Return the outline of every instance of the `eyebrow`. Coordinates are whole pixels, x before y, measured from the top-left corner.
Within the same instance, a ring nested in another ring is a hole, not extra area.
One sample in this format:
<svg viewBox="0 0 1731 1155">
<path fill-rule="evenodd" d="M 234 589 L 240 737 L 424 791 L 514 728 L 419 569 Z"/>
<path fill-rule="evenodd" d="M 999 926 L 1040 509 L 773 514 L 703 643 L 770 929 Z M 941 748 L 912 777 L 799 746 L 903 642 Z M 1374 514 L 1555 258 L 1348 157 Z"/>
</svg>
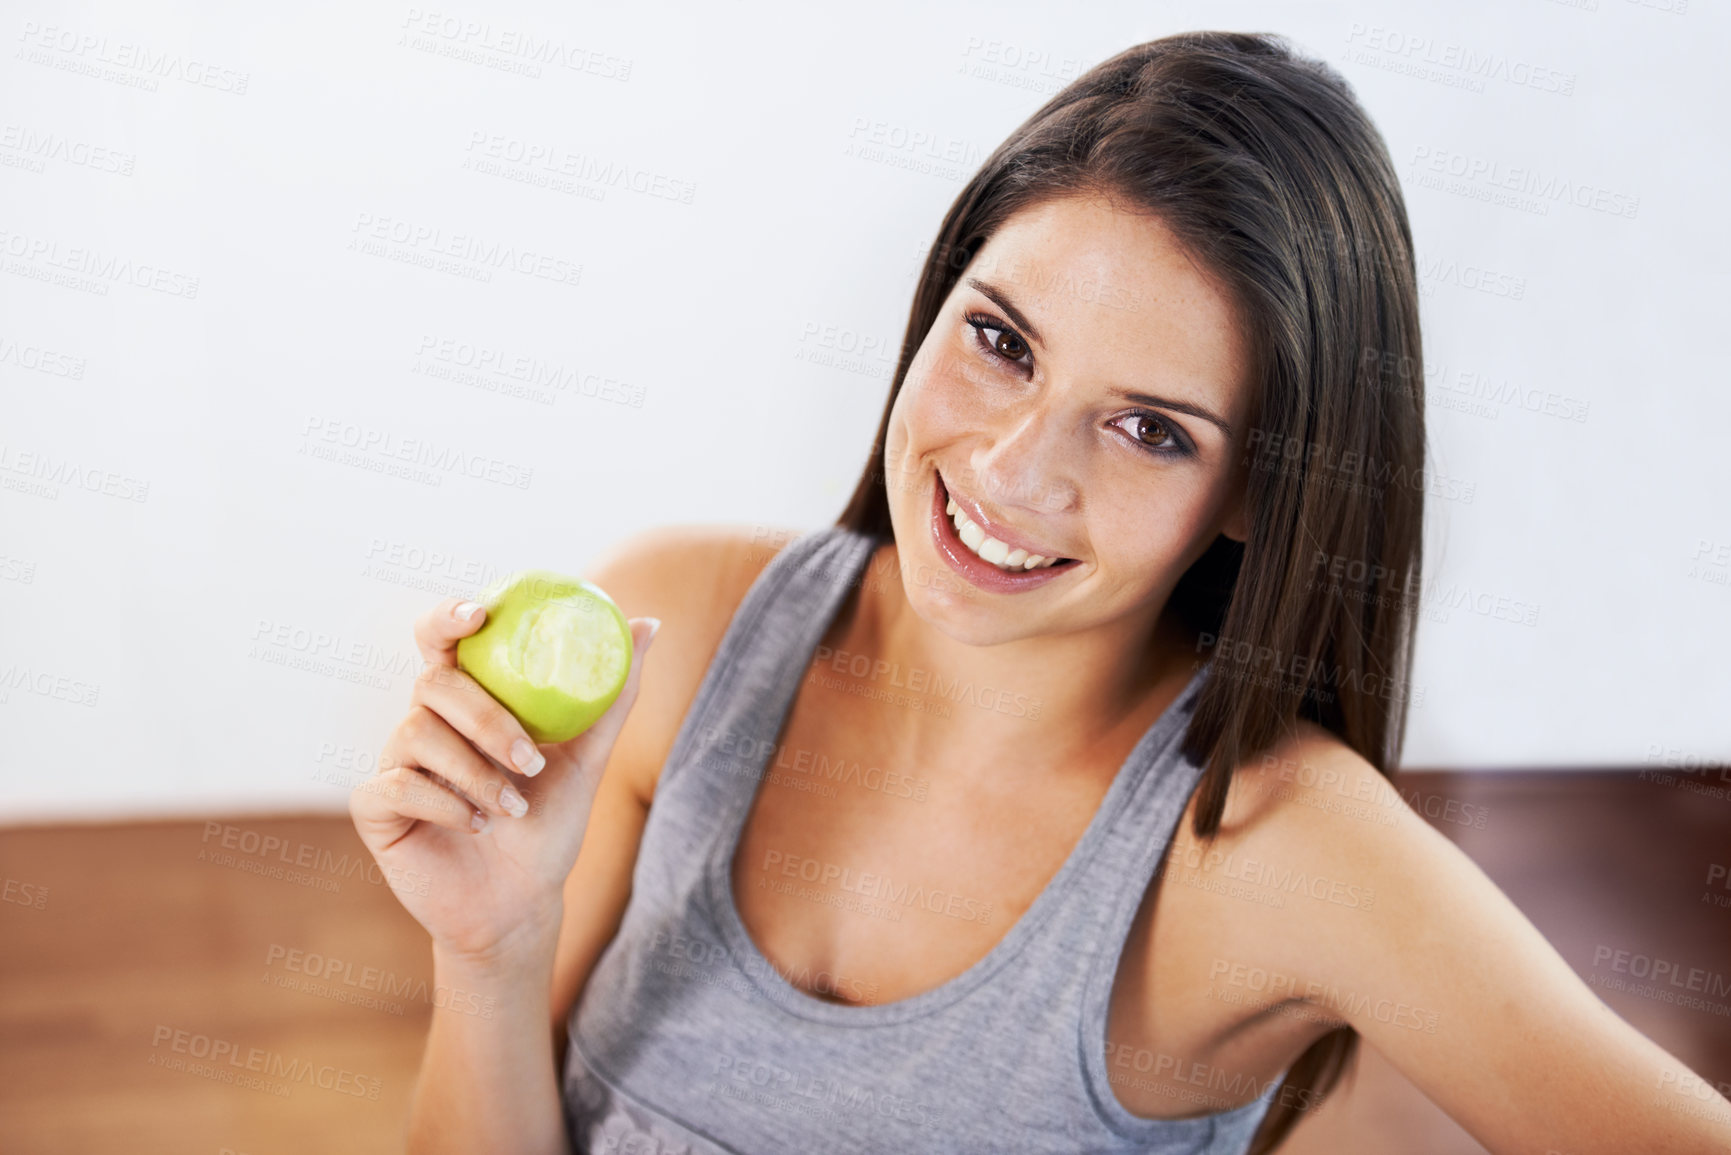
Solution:
<svg viewBox="0 0 1731 1155">
<path fill-rule="evenodd" d="M 1002 309 L 1016 325 L 1020 327 L 1027 336 L 1037 343 L 1044 345 L 1044 340 L 1038 330 L 1010 300 L 1005 292 L 997 287 L 976 277 L 969 276 L 966 283 L 990 299 Z"/>
<path fill-rule="evenodd" d="M 1231 441 L 1234 431 L 1228 422 L 1207 408 L 1192 403 L 1162 398 L 1149 394 L 1120 390 L 1117 395 L 1135 403 L 1182 412 L 1214 424 Z M 1011 301 L 1002 289 L 971 275 L 965 283 L 997 304 L 1029 338 L 1043 346 L 1044 340 L 1037 329 Z"/>
<path fill-rule="evenodd" d="M 1167 399 L 1141 393 L 1119 390 L 1118 395 L 1133 402 L 1154 407 L 1165 408 L 1188 414 L 1209 422 L 1217 426 L 1229 441 L 1233 438 L 1233 430 L 1229 423 L 1207 408 L 1188 402 Z"/>
</svg>

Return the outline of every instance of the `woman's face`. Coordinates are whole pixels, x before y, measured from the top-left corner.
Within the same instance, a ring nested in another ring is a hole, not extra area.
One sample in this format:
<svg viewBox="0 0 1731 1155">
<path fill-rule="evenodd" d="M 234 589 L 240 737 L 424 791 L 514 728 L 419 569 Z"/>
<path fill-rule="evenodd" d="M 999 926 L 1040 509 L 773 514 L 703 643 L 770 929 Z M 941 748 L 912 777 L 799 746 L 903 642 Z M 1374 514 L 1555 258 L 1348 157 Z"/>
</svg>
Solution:
<svg viewBox="0 0 1731 1155">
<path fill-rule="evenodd" d="M 892 410 L 884 454 L 889 507 L 903 572 L 955 573 L 954 581 L 903 581 L 908 598 L 920 617 L 959 641 L 979 645 L 1103 627 L 1149 628 L 1177 580 L 1221 533 L 1242 542 L 1244 470 L 1237 465 L 1252 404 L 1247 352 L 1235 309 L 1223 289 L 1197 267 L 1158 218 L 1119 210 L 1090 194 L 1044 202 L 1010 218 L 969 263 L 914 358 Z M 1064 560 L 1030 570 L 1030 555 Z M 973 524 L 958 530 L 952 507 Z"/>
</svg>

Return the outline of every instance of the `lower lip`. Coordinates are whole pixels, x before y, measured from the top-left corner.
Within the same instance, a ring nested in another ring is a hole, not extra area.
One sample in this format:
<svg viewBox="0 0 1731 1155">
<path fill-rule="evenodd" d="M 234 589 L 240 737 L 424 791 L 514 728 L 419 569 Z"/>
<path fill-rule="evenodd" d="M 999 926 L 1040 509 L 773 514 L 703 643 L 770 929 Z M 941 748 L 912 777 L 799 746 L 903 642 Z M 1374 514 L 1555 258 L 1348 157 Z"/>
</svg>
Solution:
<svg viewBox="0 0 1731 1155">
<path fill-rule="evenodd" d="M 931 521 L 933 537 L 937 550 L 951 568 L 975 586 L 989 592 L 1018 593 L 1036 588 L 1064 575 L 1077 564 L 1073 559 L 1037 569 L 1017 572 L 995 566 L 979 557 L 958 538 L 952 518 L 946 512 L 948 495 L 941 481 L 934 476 L 934 493 Z"/>
</svg>

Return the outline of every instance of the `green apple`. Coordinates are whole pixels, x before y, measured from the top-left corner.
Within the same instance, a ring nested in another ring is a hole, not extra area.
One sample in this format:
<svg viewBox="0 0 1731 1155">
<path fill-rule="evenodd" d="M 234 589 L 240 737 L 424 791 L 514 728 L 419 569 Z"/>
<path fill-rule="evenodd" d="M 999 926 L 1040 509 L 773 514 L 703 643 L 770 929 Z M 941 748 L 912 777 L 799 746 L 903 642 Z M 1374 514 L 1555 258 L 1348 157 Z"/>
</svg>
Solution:
<svg viewBox="0 0 1731 1155">
<path fill-rule="evenodd" d="M 585 731 L 613 704 L 625 684 L 633 656 L 633 643 L 627 619 L 613 600 L 595 583 L 542 570 L 514 573 L 489 586 L 478 598 L 488 615 L 481 629 L 457 642 L 457 664 L 507 708 L 537 743 L 561 743 Z"/>
</svg>

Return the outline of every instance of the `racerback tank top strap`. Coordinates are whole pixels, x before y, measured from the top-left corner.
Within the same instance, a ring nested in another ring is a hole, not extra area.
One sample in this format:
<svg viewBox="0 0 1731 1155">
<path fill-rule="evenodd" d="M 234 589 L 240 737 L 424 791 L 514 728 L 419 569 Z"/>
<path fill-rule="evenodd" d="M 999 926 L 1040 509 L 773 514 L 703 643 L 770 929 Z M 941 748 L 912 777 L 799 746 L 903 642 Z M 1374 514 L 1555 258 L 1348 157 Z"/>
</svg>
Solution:
<svg viewBox="0 0 1731 1155">
<path fill-rule="evenodd" d="M 1206 672 L 1201 668 L 1132 749 L 1072 852 L 1036 899 L 974 966 L 923 993 L 890 1003 L 851 1006 L 807 994 L 811 976 L 784 975 L 755 947 L 739 916 L 729 876 L 740 833 L 811 659 L 849 590 L 860 583 L 878 540 L 840 526 L 797 537 L 766 565 L 735 613 L 669 752 L 642 837 L 628 907 L 570 1014 L 564 1089 L 568 1127 L 576 1150 L 678 1155 L 792 1152 L 1157 1152 L 1166 1155 L 1241 1155 L 1280 1083 L 1275 1079 L 1244 1107 L 1180 1120 L 1152 1120 L 1130 1114 L 1111 1089 L 1131 1079 L 1188 1070 L 1183 1056 L 1104 1054 L 1110 991 L 1129 926 L 1201 773 L 1180 747 Z M 841 899 L 883 917 L 912 904 L 984 921 L 992 912 L 884 876 L 858 875 Z"/>
</svg>

